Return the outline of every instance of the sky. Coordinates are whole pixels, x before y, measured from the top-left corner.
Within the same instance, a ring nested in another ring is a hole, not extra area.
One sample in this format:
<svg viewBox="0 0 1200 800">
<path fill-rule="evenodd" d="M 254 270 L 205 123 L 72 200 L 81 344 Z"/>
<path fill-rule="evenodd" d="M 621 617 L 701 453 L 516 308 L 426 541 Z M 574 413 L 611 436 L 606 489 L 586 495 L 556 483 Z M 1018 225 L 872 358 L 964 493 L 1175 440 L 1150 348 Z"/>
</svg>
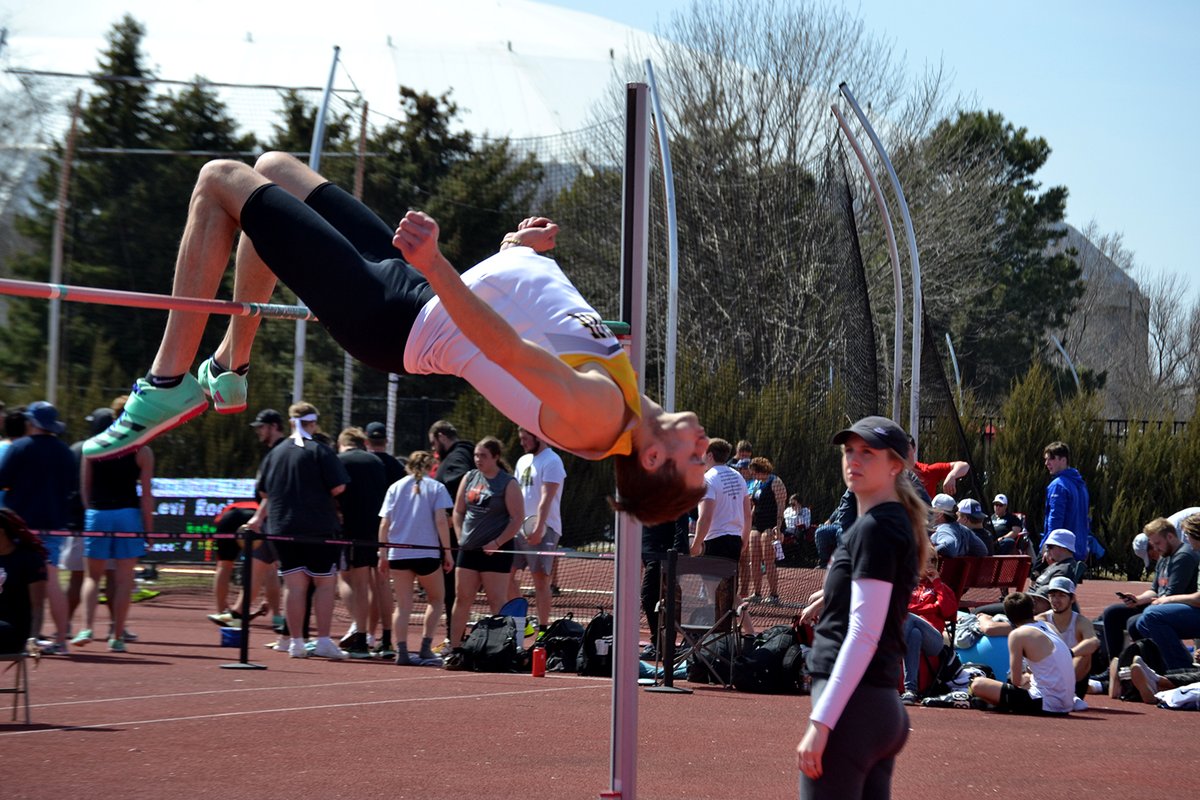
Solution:
<svg viewBox="0 0 1200 800">
<path fill-rule="evenodd" d="M 942 63 L 954 93 L 963 97 L 968 108 L 998 111 L 1011 123 L 1047 140 L 1053 152 L 1036 178 L 1044 185 L 1068 187 L 1067 221 L 1081 230 L 1094 220 L 1101 233 L 1120 233 L 1135 259 L 1134 278 L 1146 283 L 1165 273 L 1184 278 L 1194 298 L 1200 298 L 1200 257 L 1191 235 L 1200 221 L 1200 161 L 1187 145 L 1200 124 L 1200 4 L 1191 0 L 1156 0 L 1144 4 L 1110 0 L 1007 0 L 1003 3 L 974 0 L 902 2 L 895 0 L 850 0 L 840 5 L 859 14 L 870 31 L 890 42 L 911 76 Z M 549 4 L 595 14 L 644 30 L 664 32 L 673 12 L 688 10 L 691 0 L 542 0 Z M 854 77 L 844 76 L 853 89 Z"/>
</svg>

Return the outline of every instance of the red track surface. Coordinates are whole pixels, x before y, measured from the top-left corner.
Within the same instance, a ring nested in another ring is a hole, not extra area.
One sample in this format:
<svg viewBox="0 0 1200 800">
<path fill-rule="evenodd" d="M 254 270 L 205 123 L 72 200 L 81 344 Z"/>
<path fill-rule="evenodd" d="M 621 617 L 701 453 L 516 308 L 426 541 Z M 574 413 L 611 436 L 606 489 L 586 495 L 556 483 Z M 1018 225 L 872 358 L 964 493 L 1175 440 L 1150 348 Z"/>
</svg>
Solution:
<svg viewBox="0 0 1200 800">
<path fill-rule="evenodd" d="M 205 620 L 207 597 L 165 595 L 134 607 L 132 625 L 142 637 L 126 654 L 111 654 L 97 641 L 68 658 L 46 657 L 32 674 L 34 726 L 0 723 L 0 784 L 4 798 L 222 797 L 229 800 L 273 798 L 594 798 L 607 787 L 611 683 L 600 679 L 457 673 L 379 663 L 296 660 L 262 649 L 270 635 L 265 626 L 253 628 L 251 659 L 269 667 L 262 671 L 219 669 L 238 653 L 218 646 L 219 631 Z M 1048 797 L 1160 798 L 1185 794 L 1200 756 L 1200 715 L 1089 697 L 1092 709 L 1061 720 L 1005 717 L 984 712 L 912 708 L 912 733 L 895 771 L 894 798 Z M 794 748 L 810 708 L 808 698 L 761 696 L 699 686 L 693 695 L 640 694 L 639 798 L 795 798 Z M 1124 584 L 1086 582 L 1080 589 L 1084 611 L 1093 617 Z"/>
</svg>

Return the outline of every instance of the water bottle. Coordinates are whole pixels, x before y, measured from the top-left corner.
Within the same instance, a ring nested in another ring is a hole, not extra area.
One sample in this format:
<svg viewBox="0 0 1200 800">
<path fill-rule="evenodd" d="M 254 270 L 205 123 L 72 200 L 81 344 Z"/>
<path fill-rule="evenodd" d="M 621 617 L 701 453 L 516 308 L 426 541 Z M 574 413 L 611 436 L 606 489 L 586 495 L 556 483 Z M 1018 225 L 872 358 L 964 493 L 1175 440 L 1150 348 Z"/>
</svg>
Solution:
<svg viewBox="0 0 1200 800">
<path fill-rule="evenodd" d="M 775 559 L 778 562 L 784 560 L 784 551 L 781 543 L 777 538 L 773 544 Z"/>
<path fill-rule="evenodd" d="M 545 677 L 546 669 L 546 651 L 544 647 L 539 646 L 535 646 L 532 651 L 532 671 L 531 673 L 533 677 Z"/>
</svg>

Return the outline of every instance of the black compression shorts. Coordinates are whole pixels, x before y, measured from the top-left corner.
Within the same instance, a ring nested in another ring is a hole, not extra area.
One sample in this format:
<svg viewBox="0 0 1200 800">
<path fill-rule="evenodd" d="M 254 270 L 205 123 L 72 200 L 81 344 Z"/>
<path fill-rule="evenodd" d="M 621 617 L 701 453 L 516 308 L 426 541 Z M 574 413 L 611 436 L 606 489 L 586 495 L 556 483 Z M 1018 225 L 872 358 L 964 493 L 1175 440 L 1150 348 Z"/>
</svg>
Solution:
<svg viewBox="0 0 1200 800">
<path fill-rule="evenodd" d="M 241 212 L 241 226 L 266 264 L 316 315 L 335 340 L 356 359 L 380 371 L 403 373 L 403 351 L 418 312 L 434 295 L 425 278 L 399 257 L 391 242 L 394 230 L 356 199 L 333 184 L 326 182 L 313 191 L 303 203 L 273 183 L 259 188 L 247 200 Z"/>
</svg>

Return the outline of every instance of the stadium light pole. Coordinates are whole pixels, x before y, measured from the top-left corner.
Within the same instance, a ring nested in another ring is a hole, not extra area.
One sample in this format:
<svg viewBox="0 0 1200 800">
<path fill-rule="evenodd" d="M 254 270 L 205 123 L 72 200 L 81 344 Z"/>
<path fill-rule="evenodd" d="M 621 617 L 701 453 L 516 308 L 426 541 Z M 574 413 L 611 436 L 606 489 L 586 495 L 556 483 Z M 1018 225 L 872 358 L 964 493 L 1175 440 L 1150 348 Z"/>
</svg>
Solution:
<svg viewBox="0 0 1200 800">
<path fill-rule="evenodd" d="M 317 114 L 309 157 L 309 167 L 319 173 L 327 113 L 341 48 L 335 45 L 328 80 L 323 93 L 321 105 Z M 292 402 L 300 402 L 303 398 L 307 321 L 300 320 L 296 322 L 294 342 L 294 364 Z"/>
<path fill-rule="evenodd" d="M 849 104 L 871 141 L 888 174 L 905 226 L 906 237 L 911 261 L 913 305 L 912 320 L 912 335 L 909 433 L 919 448 L 919 418 L 920 372 L 922 341 L 922 327 L 921 323 L 923 310 L 920 267 L 915 235 L 910 214 L 902 187 L 886 150 L 845 82 L 839 84 L 839 91 Z"/>
<path fill-rule="evenodd" d="M 62 278 L 66 215 L 69 202 L 69 188 L 77 135 L 78 120 L 81 108 L 82 90 L 78 90 L 71 110 L 70 126 L 61 164 L 55 214 L 55 224 L 52 236 L 51 270 L 50 279 L 51 284 L 61 283 Z M 58 375 L 61 345 L 61 300 L 56 297 L 50 300 L 48 319 L 46 395 L 47 402 L 57 404 Z"/>
<path fill-rule="evenodd" d="M 892 420 L 899 420 L 901 412 L 901 398 L 903 343 L 903 293 L 902 276 L 892 221 L 885 200 L 874 171 L 870 165 L 858 141 L 837 105 L 831 105 L 832 112 L 840 128 L 846 136 L 866 175 L 882 219 L 893 274 L 895 311 L 894 316 L 893 377 L 892 386 Z"/>
<path fill-rule="evenodd" d="M 651 61 L 646 58 L 645 63 L 662 165 L 667 224 L 668 248 L 668 283 L 667 316 L 664 347 L 663 407 L 668 411 L 675 411 L 676 370 L 678 315 L 678 227 L 674 181 L 667 128 Z"/>
</svg>

